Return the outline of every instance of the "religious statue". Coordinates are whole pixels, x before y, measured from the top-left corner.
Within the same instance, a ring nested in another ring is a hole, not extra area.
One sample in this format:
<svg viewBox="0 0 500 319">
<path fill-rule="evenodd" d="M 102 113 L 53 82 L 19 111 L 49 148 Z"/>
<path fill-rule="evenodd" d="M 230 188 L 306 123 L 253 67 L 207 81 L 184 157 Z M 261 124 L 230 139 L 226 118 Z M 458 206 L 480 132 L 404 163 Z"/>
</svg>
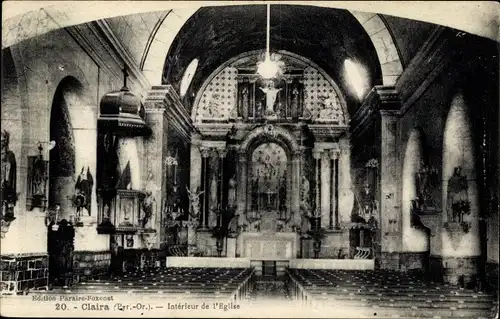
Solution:
<svg viewBox="0 0 500 319">
<path fill-rule="evenodd" d="M 211 228 L 212 227 L 216 226 L 217 221 L 217 217 L 216 214 L 219 207 L 217 196 L 217 181 L 215 176 L 211 177 L 210 186 L 209 208 L 210 209 L 208 219 L 208 224 Z"/>
<path fill-rule="evenodd" d="M 146 189 L 146 195 L 142 203 L 141 207 L 144 214 L 142 220 L 141 219 L 142 224 L 142 228 L 146 228 L 147 225 L 150 220 L 153 221 L 154 214 L 154 210 L 155 198 L 153 194 L 152 190 L 148 189 L 147 191 Z"/>
<path fill-rule="evenodd" d="M 35 196 L 41 197 L 45 196 L 45 190 L 46 182 L 47 178 L 46 163 L 40 155 L 35 158 L 32 169 L 32 195 Z"/>
<path fill-rule="evenodd" d="M 304 208 L 302 209 L 308 210 L 310 207 L 310 202 L 309 204 L 310 198 L 310 194 L 309 196 L 310 189 L 310 185 L 309 181 L 305 175 L 302 176 L 301 191 L 301 200 L 300 205 Z"/>
<path fill-rule="evenodd" d="M 228 182 L 228 207 L 235 207 L 236 205 L 236 181 L 234 177 L 234 176 L 230 178 Z"/>
<path fill-rule="evenodd" d="M 470 211 L 470 204 L 468 200 L 468 182 L 466 176 L 461 175 L 461 167 L 455 167 L 454 173 L 448 182 L 447 202 L 448 210 L 448 221 L 453 222 L 463 222 L 463 214 L 468 214 Z"/>
<path fill-rule="evenodd" d="M 172 206 L 167 208 L 167 215 L 171 217 L 173 221 L 177 220 L 177 218 L 182 217 L 184 213 L 182 208 L 180 204 L 180 200 L 178 199 L 176 199 L 172 205 Z"/>
<path fill-rule="evenodd" d="M 221 107 L 220 106 L 221 102 L 221 98 L 220 94 L 214 92 L 208 102 L 208 106 L 207 111 L 208 109 L 208 115 L 213 118 L 216 118 L 220 116 L 220 111 Z"/>
<path fill-rule="evenodd" d="M 283 89 L 278 89 L 274 87 L 274 82 L 273 80 L 269 80 L 266 87 L 262 88 L 263 87 L 260 87 L 261 91 L 266 94 L 266 115 L 271 115 L 275 114 L 274 106 L 277 96 L 277 94 Z"/>
<path fill-rule="evenodd" d="M 85 171 L 85 165 L 82 169 L 80 174 L 75 185 L 77 205 L 77 214 L 81 215 L 82 210 L 86 209 L 89 216 L 91 216 L 91 203 L 93 184 L 93 179 L 92 175 L 88 166 L 86 167 L 87 169 Z"/>
<path fill-rule="evenodd" d="M 4 209 L 5 211 L 5 215 L 9 215 L 13 217 L 13 209 L 17 201 L 17 194 L 16 190 L 17 185 L 16 181 L 17 175 L 16 176 L 17 167 L 15 154 L 9 149 L 10 132 L 3 130 L 1 134 L 1 179 L 2 177 L 1 186 L 1 190 L 0 194 L 1 198 L 1 202 L 2 218 L 4 215 Z"/>
<path fill-rule="evenodd" d="M 362 192 L 360 194 L 360 207 L 359 216 L 363 218 L 367 222 L 374 216 L 377 209 L 377 203 L 375 199 L 375 197 L 372 192 L 369 183 L 365 182 Z"/>
<path fill-rule="evenodd" d="M 203 191 L 199 191 L 197 186 L 193 192 L 192 193 L 186 185 L 186 187 L 190 201 L 191 208 L 190 212 L 190 216 L 195 219 L 198 219 L 200 214 L 200 199 L 199 197 L 205 192 Z"/>
<path fill-rule="evenodd" d="M 419 207 L 421 208 L 424 206 L 432 206 L 432 200 L 431 195 L 433 184 L 437 183 L 435 181 L 437 173 L 436 169 L 431 169 L 421 160 L 421 166 L 419 170 L 416 174 L 416 178 L 418 202 Z"/>
<path fill-rule="evenodd" d="M 303 114 L 300 114 L 299 109 L 299 91 L 297 87 L 298 86 L 294 86 L 293 90 L 292 88 L 292 93 L 291 106 L 292 110 L 297 110 L 295 111 L 299 114 L 297 115 L 300 116 Z"/>
<path fill-rule="evenodd" d="M 248 114 L 249 106 L 249 100 L 248 98 L 249 94 L 247 86 L 244 86 L 242 90 L 241 97 L 241 108 L 242 106 L 241 113 L 242 117 L 246 118 Z"/>
<path fill-rule="evenodd" d="M 234 214 L 229 223 L 228 226 L 229 233 L 233 234 L 233 235 L 237 234 L 238 230 L 238 228 L 239 214 Z"/>
<path fill-rule="evenodd" d="M 309 212 L 305 211 L 303 211 L 301 217 L 301 222 L 300 229 L 301 233 L 305 234 L 306 232 L 310 230 L 310 216 Z"/>
</svg>

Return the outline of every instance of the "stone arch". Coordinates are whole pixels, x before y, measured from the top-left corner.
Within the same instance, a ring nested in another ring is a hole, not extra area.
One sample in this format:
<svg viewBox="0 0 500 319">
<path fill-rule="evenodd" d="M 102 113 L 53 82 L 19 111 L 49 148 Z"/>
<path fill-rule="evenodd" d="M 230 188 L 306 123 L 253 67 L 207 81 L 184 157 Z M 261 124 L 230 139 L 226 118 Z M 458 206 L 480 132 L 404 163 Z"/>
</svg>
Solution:
<svg viewBox="0 0 500 319">
<path fill-rule="evenodd" d="M 420 167 L 421 162 L 424 160 L 423 147 L 423 138 L 424 134 L 420 128 L 414 128 L 410 133 L 407 143 L 404 158 L 402 174 L 402 224 L 403 250 L 411 252 L 424 252 L 430 250 L 428 234 L 425 231 L 411 227 L 411 201 L 417 197 L 416 180 L 416 174 Z"/>
<path fill-rule="evenodd" d="M 369 36 L 373 44 L 377 54 L 381 69 L 382 75 L 383 85 L 394 85 L 403 71 L 403 67 L 398 50 L 390 33 L 386 25 L 379 14 L 366 12 L 354 11 L 350 11 L 353 16 L 355 17 L 365 30 Z"/>
<path fill-rule="evenodd" d="M 442 255 L 450 257 L 480 256 L 480 241 L 478 220 L 479 218 L 479 204 L 473 128 L 470 118 L 468 107 L 464 94 L 459 90 L 452 97 L 444 128 L 443 141 L 442 196 L 442 205 L 443 209 L 442 220 L 445 225 L 450 221 L 448 216 L 450 209 L 448 201 L 448 187 L 449 181 L 455 171 L 455 167 L 461 167 L 461 174 L 467 177 L 467 198 L 470 203 L 470 215 L 463 218 L 471 224 L 468 233 L 462 233 L 460 237 L 448 230 L 442 231 Z"/>
<path fill-rule="evenodd" d="M 246 152 L 251 149 L 252 145 L 260 138 L 265 135 L 270 141 L 274 141 L 282 145 L 284 143 L 292 155 L 299 151 L 299 145 L 296 138 L 287 130 L 283 127 L 270 125 L 265 125 L 256 128 L 247 134 L 247 135 L 241 143 L 240 150 Z"/>
<path fill-rule="evenodd" d="M 142 70 L 151 85 L 162 83 L 162 72 L 167 55 L 172 44 L 175 38 L 182 27 L 187 21 L 201 6 L 182 9 L 172 9 L 163 21 L 159 28 L 156 29 L 156 34 L 151 36 L 146 47 L 147 52 L 144 55 Z M 358 20 L 369 36 L 377 53 L 381 67 L 383 80 L 383 85 L 394 85 L 401 74 L 403 69 L 399 54 L 391 34 L 379 14 L 356 11 L 350 10 L 354 17 Z"/>
<path fill-rule="evenodd" d="M 49 169 L 49 207 L 53 207 L 56 203 L 60 205 L 62 213 L 67 214 L 73 210 L 71 201 L 67 196 L 72 196 L 74 191 L 76 168 L 75 169 L 76 155 L 75 138 L 73 132 L 73 127 L 69 109 L 71 104 L 74 103 L 74 99 L 82 95 L 83 87 L 81 83 L 75 78 L 70 76 L 62 79 L 55 92 L 50 113 L 50 139 L 56 142 L 54 149 L 50 152 Z"/>
</svg>

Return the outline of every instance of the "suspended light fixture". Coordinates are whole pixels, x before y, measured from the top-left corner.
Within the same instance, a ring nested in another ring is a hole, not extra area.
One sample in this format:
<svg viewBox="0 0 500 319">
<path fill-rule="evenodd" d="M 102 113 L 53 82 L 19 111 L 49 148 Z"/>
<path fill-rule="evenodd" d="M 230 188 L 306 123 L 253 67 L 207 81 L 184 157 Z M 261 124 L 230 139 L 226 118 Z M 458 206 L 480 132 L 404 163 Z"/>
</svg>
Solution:
<svg viewBox="0 0 500 319">
<path fill-rule="evenodd" d="M 262 78 L 267 79 L 276 78 L 282 71 L 280 66 L 278 62 L 271 59 L 270 50 L 270 4 L 267 4 L 267 18 L 266 41 L 266 49 L 264 61 L 258 62 L 257 67 L 257 72 Z"/>
</svg>

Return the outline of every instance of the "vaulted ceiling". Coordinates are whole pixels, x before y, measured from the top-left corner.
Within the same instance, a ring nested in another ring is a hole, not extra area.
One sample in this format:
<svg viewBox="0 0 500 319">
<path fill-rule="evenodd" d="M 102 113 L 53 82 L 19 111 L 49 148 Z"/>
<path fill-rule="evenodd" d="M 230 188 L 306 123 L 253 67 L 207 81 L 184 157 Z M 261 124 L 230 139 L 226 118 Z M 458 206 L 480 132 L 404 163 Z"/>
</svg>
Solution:
<svg viewBox="0 0 500 319">
<path fill-rule="evenodd" d="M 271 34 L 270 43 L 272 51 L 285 50 L 308 58 L 325 70 L 337 83 L 343 91 L 347 101 L 353 110 L 359 103 L 349 92 L 343 73 L 343 63 L 348 58 L 358 62 L 366 69 L 368 76 L 367 80 L 370 87 L 382 83 L 380 64 L 374 47 L 367 33 L 352 14 L 345 10 L 307 6 L 283 5 L 271 5 Z M 162 83 L 171 83 L 178 89 L 185 69 L 194 58 L 199 59 L 199 65 L 184 101 L 187 107 L 193 102 L 194 96 L 205 80 L 217 67 L 234 56 L 251 50 L 266 49 L 266 6 L 254 5 L 250 6 L 226 6 L 200 8 L 181 29 L 169 50 L 165 64 Z"/>
</svg>

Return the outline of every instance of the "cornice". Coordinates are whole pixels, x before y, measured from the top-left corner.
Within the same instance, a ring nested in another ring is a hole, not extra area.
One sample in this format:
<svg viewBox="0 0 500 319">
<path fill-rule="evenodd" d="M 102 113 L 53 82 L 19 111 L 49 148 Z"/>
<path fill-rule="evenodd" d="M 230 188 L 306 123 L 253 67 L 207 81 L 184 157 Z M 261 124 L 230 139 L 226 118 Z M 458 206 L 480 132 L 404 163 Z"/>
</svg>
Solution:
<svg viewBox="0 0 500 319">
<path fill-rule="evenodd" d="M 171 85 L 163 85 L 159 86 L 154 86 L 150 89 L 144 102 L 147 113 L 149 111 L 164 110 L 167 116 L 169 127 L 179 134 L 179 136 L 187 142 L 191 142 L 191 133 L 193 132 L 197 133 L 196 129 L 193 125 L 192 121 L 189 115 L 176 92 Z"/>
<path fill-rule="evenodd" d="M 439 26 L 438 26 L 421 48 L 404 71 L 401 76 L 396 85 L 402 101 L 402 106 L 400 111 L 400 115 L 404 115 L 414 104 L 430 86 L 439 74 L 452 62 L 454 49 L 450 43 L 450 37 L 456 36 L 455 31 Z"/>
<path fill-rule="evenodd" d="M 149 89 L 150 85 L 148 81 L 131 55 L 121 42 L 116 36 L 109 25 L 106 20 L 96 20 L 91 23 L 103 37 L 105 44 L 110 47 L 111 51 L 116 56 L 115 60 L 118 59 L 123 65 L 120 67 L 122 68 L 126 66 L 131 75 L 135 77 L 141 86 L 144 91 Z"/>
<path fill-rule="evenodd" d="M 395 86 L 374 86 L 367 96 L 363 103 L 351 119 L 351 134 L 354 136 L 361 134 L 375 119 L 382 115 L 390 114 L 398 116 L 401 105 L 400 96 Z"/>
<path fill-rule="evenodd" d="M 323 141 L 327 139 L 338 139 L 344 132 L 349 130 L 349 125 L 340 125 L 334 126 L 326 124 L 308 124 L 308 128 L 310 132 L 314 135 L 317 141 Z"/>
</svg>

